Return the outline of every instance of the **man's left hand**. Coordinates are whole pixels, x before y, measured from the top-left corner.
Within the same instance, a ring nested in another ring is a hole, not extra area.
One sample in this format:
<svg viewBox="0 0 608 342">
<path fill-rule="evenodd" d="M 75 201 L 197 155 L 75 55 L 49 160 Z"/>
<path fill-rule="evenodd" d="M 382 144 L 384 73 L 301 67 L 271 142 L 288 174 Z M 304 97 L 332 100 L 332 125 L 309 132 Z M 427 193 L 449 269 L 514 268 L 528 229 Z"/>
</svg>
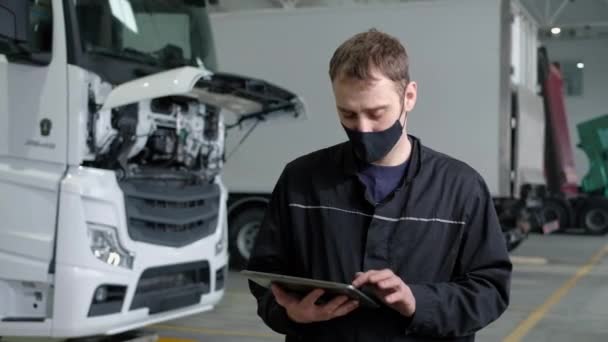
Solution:
<svg viewBox="0 0 608 342">
<path fill-rule="evenodd" d="M 371 270 L 363 273 L 358 272 L 352 284 L 356 287 L 359 288 L 365 285 L 370 285 L 374 291 L 375 295 L 387 305 L 400 313 L 404 316 L 409 317 L 413 316 L 416 309 L 416 301 L 410 288 L 404 282 L 401 278 L 396 275 L 388 268 L 383 270 Z"/>
</svg>

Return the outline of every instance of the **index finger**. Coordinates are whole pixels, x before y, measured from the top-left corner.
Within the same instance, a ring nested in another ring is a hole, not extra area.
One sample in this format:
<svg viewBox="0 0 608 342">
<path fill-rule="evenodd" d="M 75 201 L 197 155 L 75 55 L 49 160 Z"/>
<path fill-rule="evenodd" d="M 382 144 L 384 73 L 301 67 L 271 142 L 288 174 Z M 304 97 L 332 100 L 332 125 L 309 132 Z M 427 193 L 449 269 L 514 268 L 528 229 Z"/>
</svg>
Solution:
<svg viewBox="0 0 608 342">
<path fill-rule="evenodd" d="M 371 276 L 370 276 L 369 280 L 370 282 L 375 284 L 381 281 L 386 280 L 395 276 L 394 272 L 393 271 L 389 269 L 385 269 L 376 273 Z"/>
<path fill-rule="evenodd" d="M 358 287 L 367 283 L 372 275 L 378 272 L 374 270 L 371 270 L 363 273 L 359 273 L 352 283 L 353 286 Z"/>
</svg>

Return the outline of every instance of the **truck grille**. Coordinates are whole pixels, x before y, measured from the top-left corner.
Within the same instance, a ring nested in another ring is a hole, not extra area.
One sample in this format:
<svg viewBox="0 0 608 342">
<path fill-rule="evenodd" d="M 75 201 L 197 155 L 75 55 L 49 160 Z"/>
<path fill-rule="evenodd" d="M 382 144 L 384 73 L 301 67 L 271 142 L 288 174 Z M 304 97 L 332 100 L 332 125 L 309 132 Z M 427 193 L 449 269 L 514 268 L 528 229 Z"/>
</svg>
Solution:
<svg viewBox="0 0 608 342">
<path fill-rule="evenodd" d="M 217 184 L 186 184 L 177 181 L 149 180 L 123 180 L 120 185 L 125 196 L 125 201 L 128 224 L 128 229 L 131 239 L 142 242 L 173 247 L 181 247 L 197 241 L 214 233 L 217 225 L 221 190 Z"/>
</svg>

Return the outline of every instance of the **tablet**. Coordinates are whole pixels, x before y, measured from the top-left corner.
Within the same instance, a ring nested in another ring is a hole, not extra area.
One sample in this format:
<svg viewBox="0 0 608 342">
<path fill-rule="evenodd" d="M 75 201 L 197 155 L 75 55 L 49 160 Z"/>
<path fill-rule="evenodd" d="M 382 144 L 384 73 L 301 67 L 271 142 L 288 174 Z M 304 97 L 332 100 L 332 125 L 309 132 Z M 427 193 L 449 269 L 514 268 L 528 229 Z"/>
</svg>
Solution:
<svg viewBox="0 0 608 342">
<path fill-rule="evenodd" d="M 338 295 L 345 295 L 350 298 L 359 301 L 360 307 L 369 308 L 380 308 L 379 303 L 370 296 L 350 284 L 341 283 L 304 278 L 290 276 L 272 273 L 259 272 L 247 270 L 242 270 L 241 274 L 263 287 L 270 288 L 271 283 L 275 283 L 285 290 L 300 297 L 304 296 L 315 289 L 323 289 L 325 293 L 322 297 L 320 303 L 325 302 Z"/>
</svg>

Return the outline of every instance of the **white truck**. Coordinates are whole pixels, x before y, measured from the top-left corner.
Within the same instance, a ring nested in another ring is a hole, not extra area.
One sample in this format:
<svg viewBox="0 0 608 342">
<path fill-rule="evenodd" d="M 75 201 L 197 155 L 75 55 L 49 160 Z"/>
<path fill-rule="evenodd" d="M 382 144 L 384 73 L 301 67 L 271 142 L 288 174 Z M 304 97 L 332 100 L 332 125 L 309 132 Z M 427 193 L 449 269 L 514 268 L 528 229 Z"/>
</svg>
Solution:
<svg viewBox="0 0 608 342">
<path fill-rule="evenodd" d="M 114 334 L 212 309 L 223 297 L 227 271 L 227 192 L 222 180 L 225 133 L 232 123 L 241 124 L 252 118 L 303 114 L 302 104 L 294 94 L 261 80 L 212 72 L 216 59 L 204 0 L 0 0 L 0 336 L 38 336 L 64 338 Z"/>
<path fill-rule="evenodd" d="M 544 117 L 541 97 L 537 95 L 536 73 L 537 25 L 518 2 L 503 0 L 438 0 L 434 1 L 409 1 L 405 3 L 284 9 L 274 8 L 226 11 L 211 14 L 219 67 L 238 72 L 250 71 L 254 75 L 288 87 L 303 98 L 307 105 L 307 120 L 288 123 L 270 123 L 253 131 L 235 154 L 226 161 L 224 177 L 230 193 L 229 222 L 231 257 L 237 267 L 246 262 L 270 193 L 284 165 L 298 156 L 345 141 L 346 137 L 338 121 L 328 71 L 331 55 L 338 45 L 354 34 L 374 27 L 400 38 L 409 52 L 412 78 L 418 82 L 419 96 L 417 106 L 409 116 L 408 133 L 418 136 L 424 144 L 467 162 L 482 174 L 495 198 L 509 244 L 513 247 L 534 220 L 538 221 L 538 195 L 545 182 L 543 175 L 543 157 Z M 226 141 L 230 149 L 242 140 L 236 133 Z M 238 58 L 238 52 L 249 51 L 245 59 Z"/>
</svg>

